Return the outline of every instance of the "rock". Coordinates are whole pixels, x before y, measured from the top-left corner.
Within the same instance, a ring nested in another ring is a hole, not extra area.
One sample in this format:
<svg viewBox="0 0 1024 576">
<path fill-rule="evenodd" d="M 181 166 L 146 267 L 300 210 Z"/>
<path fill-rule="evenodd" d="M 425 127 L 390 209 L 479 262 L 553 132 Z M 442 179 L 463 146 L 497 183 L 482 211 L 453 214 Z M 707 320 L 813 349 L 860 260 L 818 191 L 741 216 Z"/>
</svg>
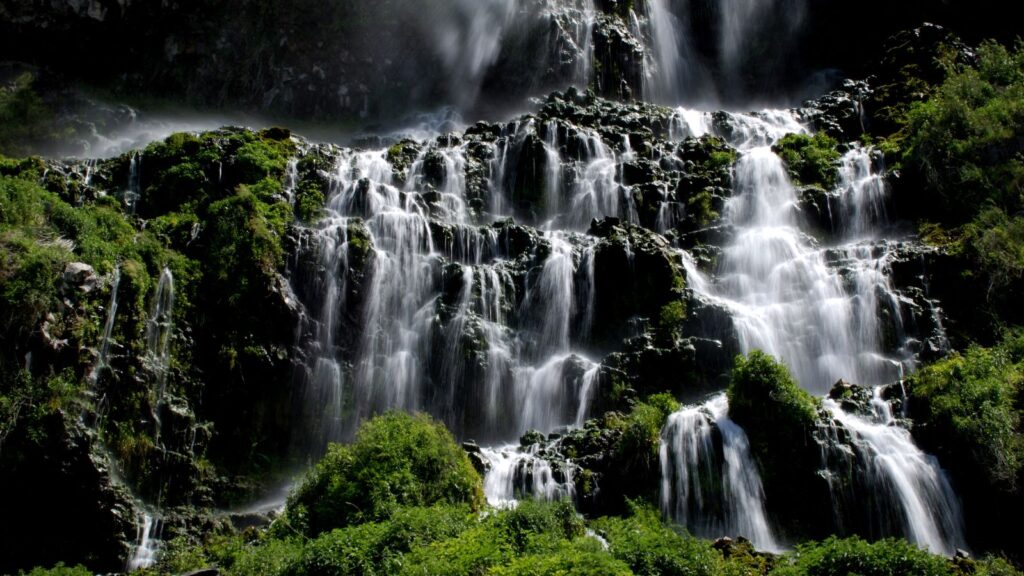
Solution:
<svg viewBox="0 0 1024 576">
<path fill-rule="evenodd" d="M 79 262 L 74 262 L 66 264 L 62 277 L 63 282 L 69 291 L 75 291 L 87 294 L 91 292 L 99 286 L 100 280 L 93 267 L 87 264 Z"/>
</svg>

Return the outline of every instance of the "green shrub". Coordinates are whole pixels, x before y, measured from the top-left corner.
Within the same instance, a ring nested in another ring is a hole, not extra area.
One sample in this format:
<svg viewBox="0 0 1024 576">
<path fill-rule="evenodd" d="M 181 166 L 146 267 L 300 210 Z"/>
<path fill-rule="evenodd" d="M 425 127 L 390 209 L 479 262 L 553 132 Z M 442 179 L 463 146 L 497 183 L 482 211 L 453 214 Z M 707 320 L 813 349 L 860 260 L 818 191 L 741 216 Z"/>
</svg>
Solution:
<svg viewBox="0 0 1024 576">
<path fill-rule="evenodd" d="M 990 348 L 973 346 L 962 354 L 956 353 L 945 359 L 925 367 L 910 378 L 908 384 L 912 400 L 912 414 L 919 425 L 914 432 L 928 447 L 938 451 L 944 462 L 971 476 L 982 475 L 989 486 L 1013 491 L 1024 463 L 1024 438 L 1022 434 L 1020 408 L 1017 403 L 1024 380 L 1024 370 L 1016 353 L 1019 337 L 1010 336 L 1002 347 Z"/>
<path fill-rule="evenodd" d="M 36 567 L 27 573 L 23 572 L 18 573 L 24 576 L 92 576 L 93 572 L 81 565 L 71 566 L 65 566 L 63 562 L 59 562 L 52 567 L 48 569 L 40 567 Z"/>
<path fill-rule="evenodd" d="M 53 121 L 54 117 L 53 112 L 33 88 L 34 78 L 31 73 L 24 73 L 5 86 L 0 84 L 0 154 L 22 154 L 33 145 L 51 143 L 60 135 Z"/>
<path fill-rule="evenodd" d="M 752 428 L 784 426 L 802 430 L 813 428 L 817 417 L 817 402 L 811 395 L 798 386 L 785 366 L 763 352 L 756 349 L 746 357 L 737 356 L 728 393 L 731 418 Z"/>
<path fill-rule="evenodd" d="M 795 183 L 802 185 L 817 185 L 828 191 L 835 187 L 838 179 L 837 164 L 840 157 L 836 140 L 822 132 L 811 136 L 804 134 L 788 134 L 771 147 L 782 159 Z"/>
<path fill-rule="evenodd" d="M 428 506 L 440 503 L 466 503 L 474 510 L 480 509 L 484 502 L 480 477 L 463 451 L 444 427 L 427 416 L 389 413 L 364 423 L 358 432 L 356 442 L 350 446 L 334 445 L 289 498 L 288 518 L 298 529 L 310 535 L 317 535 L 327 530 L 352 524 L 389 518 L 400 506 Z"/>
<path fill-rule="evenodd" d="M 556 549 L 543 554 L 528 555 L 517 558 L 506 565 L 493 568 L 487 573 L 491 576 L 629 576 L 633 573 L 625 562 L 615 558 L 603 549 L 598 541 L 592 538 L 580 538 L 572 542 L 558 544 Z"/>
<path fill-rule="evenodd" d="M 944 558 L 926 552 L 903 540 L 885 540 L 869 543 L 857 538 L 839 539 L 832 537 L 820 543 L 809 543 L 798 546 L 795 552 L 789 553 L 780 559 L 776 568 L 771 572 L 771 576 L 848 576 L 854 574 L 861 576 L 950 576 L 954 573 L 950 562 Z"/>
<path fill-rule="evenodd" d="M 632 513 L 628 518 L 608 517 L 595 520 L 591 526 L 608 541 L 611 555 L 627 564 L 631 570 L 637 574 L 658 576 L 688 575 L 693 576 L 717 574 L 721 563 L 719 555 L 706 543 L 681 532 L 677 532 L 665 524 L 654 509 L 633 506 Z"/>
<path fill-rule="evenodd" d="M 1024 143 L 1019 136 L 1024 130 L 1024 44 L 1019 44 L 1012 50 L 990 40 L 979 47 L 977 67 L 959 65 L 949 58 L 945 64 L 950 75 L 929 100 L 913 105 L 909 113 L 903 165 L 921 176 L 929 192 L 935 192 L 934 198 L 929 198 L 927 206 L 936 208 L 941 217 L 956 223 L 968 222 L 989 202 L 1012 214 L 1021 208 L 1024 189 Z"/>
</svg>

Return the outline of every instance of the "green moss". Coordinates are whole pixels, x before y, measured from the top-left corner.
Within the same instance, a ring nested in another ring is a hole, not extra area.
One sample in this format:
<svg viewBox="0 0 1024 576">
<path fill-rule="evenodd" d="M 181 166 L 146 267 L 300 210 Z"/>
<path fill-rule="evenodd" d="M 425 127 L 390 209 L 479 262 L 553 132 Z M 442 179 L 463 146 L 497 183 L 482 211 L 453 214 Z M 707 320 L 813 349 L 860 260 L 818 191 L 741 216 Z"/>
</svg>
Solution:
<svg viewBox="0 0 1024 576">
<path fill-rule="evenodd" d="M 425 415 L 412 416 L 398 413 L 389 413 L 366 422 L 360 429 L 355 443 L 350 446 L 332 445 L 325 457 L 306 478 L 289 500 L 289 517 L 292 524 L 307 534 L 315 535 L 330 529 L 364 521 L 387 519 L 402 505 L 431 505 L 435 503 L 465 503 L 477 510 L 484 504 L 481 481 L 468 458 L 445 428 Z"/>
<path fill-rule="evenodd" d="M 817 401 L 797 384 L 786 367 L 762 351 L 755 350 L 746 357 L 737 356 L 728 392 L 731 416 L 738 421 L 750 422 L 755 425 L 763 422 L 766 426 L 787 425 L 805 429 L 815 426 L 817 408 Z"/>
<path fill-rule="evenodd" d="M 793 181 L 800 185 L 817 185 L 828 191 L 835 187 L 838 179 L 837 163 L 840 157 L 837 147 L 837 141 L 821 131 L 813 136 L 802 134 L 788 134 L 776 143 L 771 149 L 783 160 Z"/>
</svg>

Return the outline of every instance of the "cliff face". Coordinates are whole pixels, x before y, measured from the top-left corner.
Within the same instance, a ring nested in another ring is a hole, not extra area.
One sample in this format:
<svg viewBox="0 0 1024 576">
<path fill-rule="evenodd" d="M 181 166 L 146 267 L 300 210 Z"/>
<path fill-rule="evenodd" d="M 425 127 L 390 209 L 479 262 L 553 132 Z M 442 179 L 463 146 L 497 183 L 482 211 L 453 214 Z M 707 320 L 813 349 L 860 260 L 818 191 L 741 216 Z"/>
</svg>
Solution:
<svg viewBox="0 0 1024 576">
<path fill-rule="evenodd" d="M 422 14 L 421 3 L 404 0 L 372 2 L 195 2 L 153 3 L 100 1 L 35 2 L 7 0 L 0 4 L 0 49 L 6 59 L 28 62 L 121 95 L 254 111 L 292 118 L 389 121 L 413 111 L 450 105 L 467 112 L 523 106 L 524 99 L 568 86 L 594 83 L 602 95 L 655 98 L 660 91 L 647 80 L 655 67 L 680 81 L 665 96 L 734 104 L 809 96 L 842 75 L 869 75 L 867 51 L 898 30 L 929 20 L 948 25 L 973 42 L 992 35 L 1010 41 L 1015 33 L 1005 6 L 998 2 L 908 2 L 895 6 L 872 0 L 850 10 L 824 0 L 775 0 L 751 9 L 720 0 L 699 0 L 686 6 L 674 1 L 507 0 L 482 4 L 461 0 L 432 3 L 429 15 Z M 684 52 L 684 63 L 670 61 L 656 53 L 669 43 Z M 670 17 L 679 29 L 668 35 L 651 22 Z"/>
</svg>

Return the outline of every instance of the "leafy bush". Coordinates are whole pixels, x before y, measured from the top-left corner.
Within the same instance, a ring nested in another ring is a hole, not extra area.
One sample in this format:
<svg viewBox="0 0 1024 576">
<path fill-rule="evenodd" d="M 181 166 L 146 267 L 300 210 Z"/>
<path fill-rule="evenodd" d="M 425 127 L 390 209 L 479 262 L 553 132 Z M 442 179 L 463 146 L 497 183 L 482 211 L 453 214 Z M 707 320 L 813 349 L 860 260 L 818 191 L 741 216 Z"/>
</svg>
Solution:
<svg viewBox="0 0 1024 576">
<path fill-rule="evenodd" d="M 572 542 L 560 544 L 555 550 L 540 554 L 527 555 L 517 558 L 506 565 L 493 568 L 487 573 L 491 576 L 627 576 L 634 574 L 626 563 L 614 557 L 604 550 L 599 542 L 591 538 L 581 538 Z"/>
<path fill-rule="evenodd" d="M 72 566 L 65 566 L 63 562 L 59 562 L 52 567 L 48 569 L 40 567 L 33 568 L 29 573 L 19 572 L 24 576 L 92 576 L 93 572 L 80 565 Z"/>
<path fill-rule="evenodd" d="M 57 136 L 56 129 L 53 123 L 53 113 L 49 107 L 35 91 L 33 85 L 35 79 L 31 73 L 24 73 L 5 86 L 0 85 L 0 153 L 13 154 L 21 154 L 33 144 L 51 140 Z"/>
<path fill-rule="evenodd" d="M 916 104 L 909 112 L 903 165 L 920 175 L 935 198 L 929 198 L 926 205 L 938 208 L 940 217 L 955 223 L 966 223 L 988 203 L 993 203 L 1012 214 L 1021 207 L 1024 190 L 1024 141 L 1020 136 L 1024 131 L 1024 43 L 1011 49 L 990 41 L 979 46 L 977 66 L 961 65 L 950 59 L 946 63 L 949 76 L 928 101 Z"/>
<path fill-rule="evenodd" d="M 885 540 L 869 543 L 857 538 L 839 539 L 832 537 L 820 543 L 808 543 L 798 546 L 796 551 L 783 557 L 775 569 L 771 572 L 772 576 L 847 576 L 854 574 L 861 576 L 950 576 L 954 573 L 950 562 L 944 558 L 926 552 L 903 540 Z"/>
<path fill-rule="evenodd" d="M 366 422 L 360 429 L 354 445 L 330 445 L 327 454 L 308 475 L 289 499 L 288 520 L 300 531 L 314 536 L 331 529 L 362 522 L 388 519 L 400 506 L 428 506 L 440 503 L 466 503 L 474 510 L 480 509 L 484 502 L 480 477 L 463 451 L 444 427 L 427 416 L 389 413 Z"/>
<path fill-rule="evenodd" d="M 611 555 L 627 564 L 635 573 L 656 576 L 690 575 L 694 576 L 718 574 L 721 558 L 708 544 L 683 533 L 677 532 L 665 524 L 654 509 L 633 506 L 632 513 L 628 518 L 606 517 L 593 522 L 593 528 L 608 541 Z"/>
<path fill-rule="evenodd" d="M 747 357 L 737 356 L 728 393 L 731 417 L 751 429 L 786 427 L 795 430 L 805 430 L 813 427 L 816 420 L 817 403 L 811 395 L 799 387 L 785 366 L 763 352 L 755 349 Z"/>
<path fill-rule="evenodd" d="M 990 486 L 1006 490 L 1014 490 L 1024 462 L 1024 438 L 1022 434 L 1020 408 L 1016 405 L 1024 380 L 1024 368 L 1013 352 L 1012 344 L 1018 341 L 1011 337 L 1006 345 L 991 349 L 973 346 L 962 354 L 958 353 L 924 368 L 909 379 L 912 414 L 921 425 L 914 431 L 929 447 L 938 451 L 943 460 L 974 476 L 982 473 Z"/>
<path fill-rule="evenodd" d="M 774 152 L 780 156 L 795 183 L 803 185 L 817 185 L 828 191 L 835 187 L 838 179 L 837 165 L 840 155 L 837 149 L 837 141 L 823 132 L 811 136 L 804 134 L 788 134 L 771 147 Z"/>
</svg>

